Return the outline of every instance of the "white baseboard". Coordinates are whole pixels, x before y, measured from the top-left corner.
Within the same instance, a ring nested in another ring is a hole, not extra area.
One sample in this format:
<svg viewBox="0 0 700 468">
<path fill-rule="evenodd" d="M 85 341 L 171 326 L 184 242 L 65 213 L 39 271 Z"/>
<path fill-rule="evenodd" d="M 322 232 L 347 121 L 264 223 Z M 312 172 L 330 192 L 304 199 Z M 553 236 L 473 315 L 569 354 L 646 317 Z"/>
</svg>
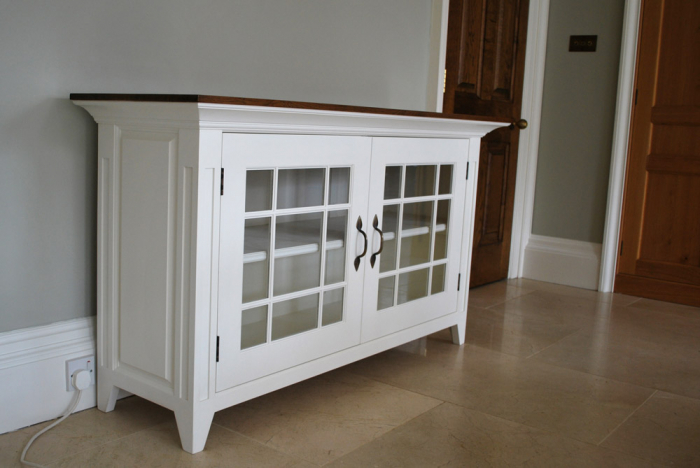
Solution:
<svg viewBox="0 0 700 468">
<path fill-rule="evenodd" d="M 525 250 L 523 273 L 524 278 L 595 290 L 598 290 L 599 274 L 601 259 L 601 244 L 535 235 L 531 235 Z"/>
<path fill-rule="evenodd" d="M 0 419 L 0 434 L 56 418 L 66 411 L 75 393 L 66 391 L 66 360 L 95 354 L 95 317 L 88 317 L 49 325 L 7 332 L 0 334 L 0 397 L 2 412 Z M 77 411 L 96 406 L 96 395 L 95 386 L 91 386 L 83 392 Z"/>
</svg>

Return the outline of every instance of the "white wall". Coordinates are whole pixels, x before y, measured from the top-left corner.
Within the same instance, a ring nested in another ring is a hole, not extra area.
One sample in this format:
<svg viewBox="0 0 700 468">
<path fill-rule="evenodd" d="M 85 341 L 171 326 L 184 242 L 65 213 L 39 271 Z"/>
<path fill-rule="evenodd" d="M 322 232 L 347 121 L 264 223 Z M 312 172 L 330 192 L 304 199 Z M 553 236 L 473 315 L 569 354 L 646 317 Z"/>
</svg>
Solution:
<svg viewBox="0 0 700 468">
<path fill-rule="evenodd" d="M 605 217 L 617 86 L 624 0 L 558 0 L 550 2 L 550 6 L 540 140 L 532 231 L 535 235 L 594 243 L 602 242 Z M 569 35 L 598 35 L 597 52 L 568 52 Z"/>
<path fill-rule="evenodd" d="M 430 0 L 298 0 L 286 2 L 269 0 L 113 1 L 100 0 L 24 1 L 3 0 L 0 4 L 0 258 L 0 332 L 87 316 L 95 312 L 96 126 L 87 113 L 71 104 L 67 96 L 72 92 L 171 93 L 212 94 L 388 107 L 421 110 L 425 108 L 429 58 Z"/>
</svg>

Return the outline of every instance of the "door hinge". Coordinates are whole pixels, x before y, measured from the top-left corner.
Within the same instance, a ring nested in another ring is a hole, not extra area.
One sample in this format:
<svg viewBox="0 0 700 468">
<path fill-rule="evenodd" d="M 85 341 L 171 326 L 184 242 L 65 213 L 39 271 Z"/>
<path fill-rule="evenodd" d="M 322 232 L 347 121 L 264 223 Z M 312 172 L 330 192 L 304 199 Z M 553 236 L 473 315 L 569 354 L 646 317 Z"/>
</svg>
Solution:
<svg viewBox="0 0 700 468">
<path fill-rule="evenodd" d="M 460 291 L 461 279 L 461 274 L 458 274 L 458 285 L 457 290 Z"/>
<path fill-rule="evenodd" d="M 623 255 L 624 241 L 621 241 L 620 246 L 620 251 L 619 255 L 621 256 Z"/>
<path fill-rule="evenodd" d="M 447 93 L 446 92 L 446 84 L 447 74 L 447 70 L 445 67 L 444 71 L 443 82 L 443 94 Z"/>
<path fill-rule="evenodd" d="M 220 195 L 223 196 L 224 194 L 224 168 L 222 168 L 221 170 L 221 174 L 220 191 Z"/>
<path fill-rule="evenodd" d="M 467 161 L 466 176 L 466 180 L 470 179 L 469 178 L 469 167 L 470 165 Z"/>
<path fill-rule="evenodd" d="M 217 336 L 216 341 L 216 362 L 219 362 L 219 352 L 220 338 L 221 337 Z"/>
</svg>

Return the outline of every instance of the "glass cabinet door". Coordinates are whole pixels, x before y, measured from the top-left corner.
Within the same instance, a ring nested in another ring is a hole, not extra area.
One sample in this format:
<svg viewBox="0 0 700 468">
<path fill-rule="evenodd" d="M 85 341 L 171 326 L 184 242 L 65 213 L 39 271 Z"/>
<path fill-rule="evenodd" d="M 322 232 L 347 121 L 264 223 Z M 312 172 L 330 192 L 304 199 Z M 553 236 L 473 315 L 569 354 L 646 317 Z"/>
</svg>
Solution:
<svg viewBox="0 0 700 468">
<path fill-rule="evenodd" d="M 222 165 L 225 171 L 225 192 L 221 200 L 219 315 L 220 360 L 217 369 L 217 389 L 221 390 L 313 359 L 359 343 L 360 333 L 363 268 L 354 268 L 355 260 L 364 248 L 364 238 L 357 228 L 358 218 L 366 226 L 370 149 L 370 139 L 361 137 L 339 137 L 229 134 L 225 136 Z"/>
<path fill-rule="evenodd" d="M 362 342 L 457 311 L 457 281 L 459 273 L 466 178 L 467 142 L 458 140 L 418 140 L 394 138 L 374 138 L 373 143 L 369 217 L 372 217 L 370 262 L 366 267 Z"/>
</svg>

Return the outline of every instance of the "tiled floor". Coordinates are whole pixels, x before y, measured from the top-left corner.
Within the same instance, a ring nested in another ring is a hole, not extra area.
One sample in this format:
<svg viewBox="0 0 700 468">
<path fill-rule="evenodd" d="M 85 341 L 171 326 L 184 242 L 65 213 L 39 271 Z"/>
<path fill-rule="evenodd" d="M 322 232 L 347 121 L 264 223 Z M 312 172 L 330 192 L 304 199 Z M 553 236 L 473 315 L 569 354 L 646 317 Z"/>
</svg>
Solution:
<svg viewBox="0 0 700 468">
<path fill-rule="evenodd" d="M 115 412 L 105 414 L 93 409 L 76 414 L 43 437 L 31 449 L 28 459 L 57 466 L 154 466 L 311 467 L 315 466 L 384 467 L 475 467 L 526 466 L 531 467 L 700 466 L 700 309 L 618 295 L 600 293 L 525 280 L 498 283 L 472 290 L 465 347 L 452 346 L 446 331 L 427 339 L 427 355 L 393 350 L 216 414 L 205 451 L 193 456 L 181 451 L 173 415 L 168 411 L 135 397 L 120 401 Z M 46 423 L 0 436 L 0 466 L 17 466 L 23 444 Z"/>
</svg>

